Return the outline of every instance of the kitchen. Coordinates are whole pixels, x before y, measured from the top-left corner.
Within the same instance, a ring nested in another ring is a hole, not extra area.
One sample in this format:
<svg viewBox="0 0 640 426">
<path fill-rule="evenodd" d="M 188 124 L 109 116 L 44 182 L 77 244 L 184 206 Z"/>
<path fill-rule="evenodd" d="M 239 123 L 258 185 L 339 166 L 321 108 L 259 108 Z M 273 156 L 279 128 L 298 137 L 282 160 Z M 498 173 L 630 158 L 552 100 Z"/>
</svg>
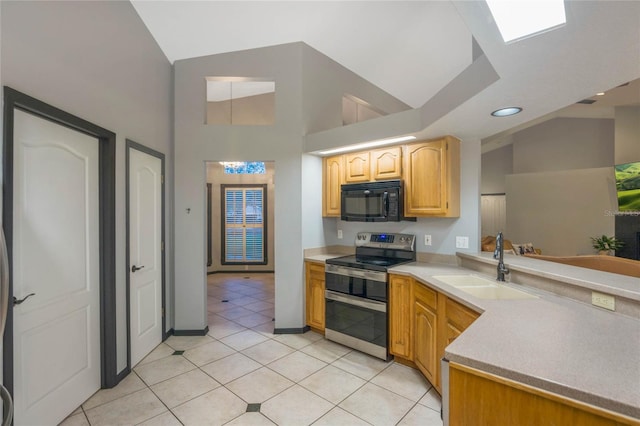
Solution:
<svg viewBox="0 0 640 426">
<path fill-rule="evenodd" d="M 199 189 L 204 183 L 204 160 L 274 160 L 276 164 L 276 229 L 288 232 L 276 235 L 276 328 L 298 328 L 304 325 L 303 264 L 303 249 L 343 244 L 350 245 L 361 228 L 349 225 L 339 228 L 340 221 L 322 218 L 320 193 L 322 170 L 320 158 L 307 153 L 352 142 L 395 136 L 392 130 L 400 119 L 417 132 L 427 128 L 423 138 L 454 134 L 461 138 L 461 218 L 421 219 L 413 225 L 395 224 L 390 230 L 372 223 L 366 230 L 433 235 L 433 248 L 419 244 L 417 250 L 436 257 L 455 253 L 455 236 L 468 236 L 470 252 L 479 247 L 479 217 L 480 133 L 468 131 L 474 127 L 488 134 L 518 123 L 517 116 L 488 130 L 489 112 L 471 102 L 460 109 L 484 111 L 465 120 L 450 114 L 438 121 L 427 113 L 413 110 L 398 118 L 390 116 L 340 129 L 326 129 L 341 122 L 339 102 L 344 92 L 354 91 L 353 86 L 364 87 L 359 97 L 375 96 L 392 103 L 383 93 L 315 50 L 301 43 L 175 62 L 174 71 L 129 4 L 74 5 L 71 10 L 57 9 L 51 4 L 2 4 L 2 82 L 117 130 L 120 143 L 117 152 L 119 164 L 124 164 L 123 143 L 125 135 L 152 145 L 166 154 L 169 165 L 167 195 L 168 275 L 176 285 L 169 295 L 168 309 L 176 330 L 202 330 L 206 325 L 204 270 L 204 197 Z M 594 24 L 624 27 L 616 18 L 628 23 L 634 15 L 619 9 L 625 4 L 605 7 L 597 4 L 571 6 L 585 18 L 579 29 L 584 44 L 604 56 L 596 59 L 576 48 L 567 64 L 552 64 L 548 51 L 536 54 L 534 47 L 513 45 L 503 52 L 475 14 L 477 5 L 460 5 L 467 23 L 487 54 L 501 66 L 502 85 L 508 82 L 514 98 L 528 97 L 523 91 L 543 76 L 534 76 L 539 70 L 520 70 L 508 59 L 516 47 L 533 62 L 548 64 L 544 83 L 528 89 L 556 97 L 540 110 L 526 110 L 523 120 L 572 102 L 595 91 L 598 80 L 612 85 L 637 78 L 637 37 L 611 33 L 612 40 L 590 33 Z M 201 122 L 203 102 L 202 80 L 214 70 L 216 75 L 247 75 L 270 76 L 277 81 L 276 106 L 282 115 L 291 119 L 272 128 L 258 127 L 205 129 Z M 587 64 L 618 63 L 615 69 L 595 69 L 593 80 L 561 96 L 551 81 L 563 81 L 562 75 L 580 75 Z M 123 293 L 125 271 L 119 267 L 117 276 L 118 300 L 118 372 L 126 368 L 126 353 Z M 117 197 L 118 265 L 124 265 L 124 176 L 118 173 Z M 94 33 L 95 15 L 105 17 L 98 33 L 111 34 L 111 42 Z M 125 71 L 124 60 L 136 62 L 144 71 L 138 75 Z M 113 55 L 113 61 L 105 65 L 99 50 L 86 47 L 97 46 Z M 55 34 L 59 42 L 52 46 L 48 34 Z M 595 8 L 591 17 L 583 16 L 587 7 Z M 55 25 L 56 21 L 69 21 L 65 29 Z M 618 49 L 607 49 L 607 42 L 615 43 Z M 343 230 L 343 241 L 337 239 L 338 229 Z M 30 24 L 41 22 L 47 31 Z M 494 92 L 485 96 L 503 99 Z M 304 62 L 304 76 L 297 72 Z M 301 99 L 300 87 L 308 97 Z M 138 40 L 137 50 L 130 40 Z M 170 87 L 176 91 L 171 101 Z"/>
</svg>

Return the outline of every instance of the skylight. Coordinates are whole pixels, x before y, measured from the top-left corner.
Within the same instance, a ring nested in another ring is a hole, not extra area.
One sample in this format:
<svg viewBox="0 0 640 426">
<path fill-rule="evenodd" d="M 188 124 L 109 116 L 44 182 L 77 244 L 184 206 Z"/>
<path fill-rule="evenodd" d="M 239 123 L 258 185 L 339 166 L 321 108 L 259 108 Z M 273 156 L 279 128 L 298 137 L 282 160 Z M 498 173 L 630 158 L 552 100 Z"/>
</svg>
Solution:
<svg viewBox="0 0 640 426">
<path fill-rule="evenodd" d="M 564 0 L 486 0 L 487 3 L 504 41 L 509 42 L 539 33 L 557 27 L 566 23 L 566 17 L 564 4 Z"/>
</svg>

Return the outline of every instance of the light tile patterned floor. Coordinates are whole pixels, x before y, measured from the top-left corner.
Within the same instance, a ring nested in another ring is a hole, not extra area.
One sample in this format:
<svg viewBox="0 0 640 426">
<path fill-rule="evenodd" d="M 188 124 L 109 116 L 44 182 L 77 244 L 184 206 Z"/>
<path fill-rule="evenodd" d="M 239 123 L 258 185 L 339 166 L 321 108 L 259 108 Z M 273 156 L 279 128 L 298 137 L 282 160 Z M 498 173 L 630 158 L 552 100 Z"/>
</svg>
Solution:
<svg viewBox="0 0 640 426">
<path fill-rule="evenodd" d="M 426 380 L 415 370 L 393 362 L 388 363 L 326 340 L 322 335 L 312 332 L 301 335 L 273 335 L 274 291 L 273 274 L 215 274 L 208 277 L 209 334 L 205 336 L 172 336 L 154 350 L 115 388 L 97 392 L 61 424 L 66 425 L 270 425 L 406 425 L 441 426 L 439 396 Z M 249 402 L 261 404 L 258 412 L 247 412 Z M 185 351 L 175 356 L 174 351 Z"/>
</svg>

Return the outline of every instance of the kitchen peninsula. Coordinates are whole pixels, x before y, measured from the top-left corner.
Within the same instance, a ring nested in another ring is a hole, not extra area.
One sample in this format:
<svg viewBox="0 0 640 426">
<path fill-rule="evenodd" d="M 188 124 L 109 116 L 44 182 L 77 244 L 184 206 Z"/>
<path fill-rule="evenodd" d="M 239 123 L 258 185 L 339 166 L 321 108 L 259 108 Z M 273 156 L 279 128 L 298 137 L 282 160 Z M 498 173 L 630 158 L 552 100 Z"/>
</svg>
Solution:
<svg viewBox="0 0 640 426">
<path fill-rule="evenodd" d="M 538 420 L 553 418 L 571 419 L 572 424 L 619 424 L 640 425 L 640 287 L 637 279 L 614 274 L 585 272 L 582 268 L 508 256 L 505 261 L 514 272 L 513 282 L 523 280 L 544 289 L 509 283 L 504 286 L 522 290 L 537 297 L 524 299 L 494 300 L 475 297 L 434 277 L 465 274 L 494 279 L 496 261 L 483 254 L 457 253 L 458 265 L 452 265 L 418 262 L 392 267 L 389 272 L 395 275 L 408 277 L 416 284 L 432 290 L 478 313 L 479 317 L 444 350 L 444 357 L 450 362 L 449 387 L 444 386 L 443 403 L 449 406 L 450 424 L 465 424 L 467 416 L 485 416 L 498 424 L 506 419 L 519 419 L 534 415 L 527 424 L 541 424 Z M 612 312 L 566 297 L 579 294 L 578 288 L 615 295 L 618 301 L 624 299 L 625 313 Z M 564 297 L 551 293 L 562 281 L 571 289 Z M 307 261 L 322 262 L 331 255 L 306 256 Z M 507 411 L 503 401 L 511 401 Z M 459 404 L 461 400 L 465 401 L 463 410 Z M 464 392 L 476 392 L 472 396 Z"/>
</svg>

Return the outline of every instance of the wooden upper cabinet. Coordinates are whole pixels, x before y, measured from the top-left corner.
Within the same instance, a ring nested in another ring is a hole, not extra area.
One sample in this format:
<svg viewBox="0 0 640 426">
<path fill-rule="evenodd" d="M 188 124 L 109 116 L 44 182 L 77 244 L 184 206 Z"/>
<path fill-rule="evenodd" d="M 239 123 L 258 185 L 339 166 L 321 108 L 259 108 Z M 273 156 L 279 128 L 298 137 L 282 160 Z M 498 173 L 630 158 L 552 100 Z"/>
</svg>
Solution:
<svg viewBox="0 0 640 426">
<path fill-rule="evenodd" d="M 379 180 L 400 179 L 402 176 L 402 147 L 398 146 L 372 150 L 370 154 L 371 162 L 371 178 L 374 180 Z"/>
<path fill-rule="evenodd" d="M 323 217 L 340 217 L 341 211 L 341 186 L 344 182 L 344 157 L 341 155 L 338 156 L 328 157 L 323 158 L 324 171 L 323 169 Z"/>
<path fill-rule="evenodd" d="M 459 203 L 460 141 L 452 137 L 448 136 L 441 139 L 406 145 L 403 152 L 405 191 L 405 216 L 426 216 L 459 217 Z"/>
<path fill-rule="evenodd" d="M 370 181 L 370 163 L 369 152 L 358 152 L 345 155 L 345 167 L 346 165 L 345 182 L 347 183 L 366 182 Z"/>
</svg>

